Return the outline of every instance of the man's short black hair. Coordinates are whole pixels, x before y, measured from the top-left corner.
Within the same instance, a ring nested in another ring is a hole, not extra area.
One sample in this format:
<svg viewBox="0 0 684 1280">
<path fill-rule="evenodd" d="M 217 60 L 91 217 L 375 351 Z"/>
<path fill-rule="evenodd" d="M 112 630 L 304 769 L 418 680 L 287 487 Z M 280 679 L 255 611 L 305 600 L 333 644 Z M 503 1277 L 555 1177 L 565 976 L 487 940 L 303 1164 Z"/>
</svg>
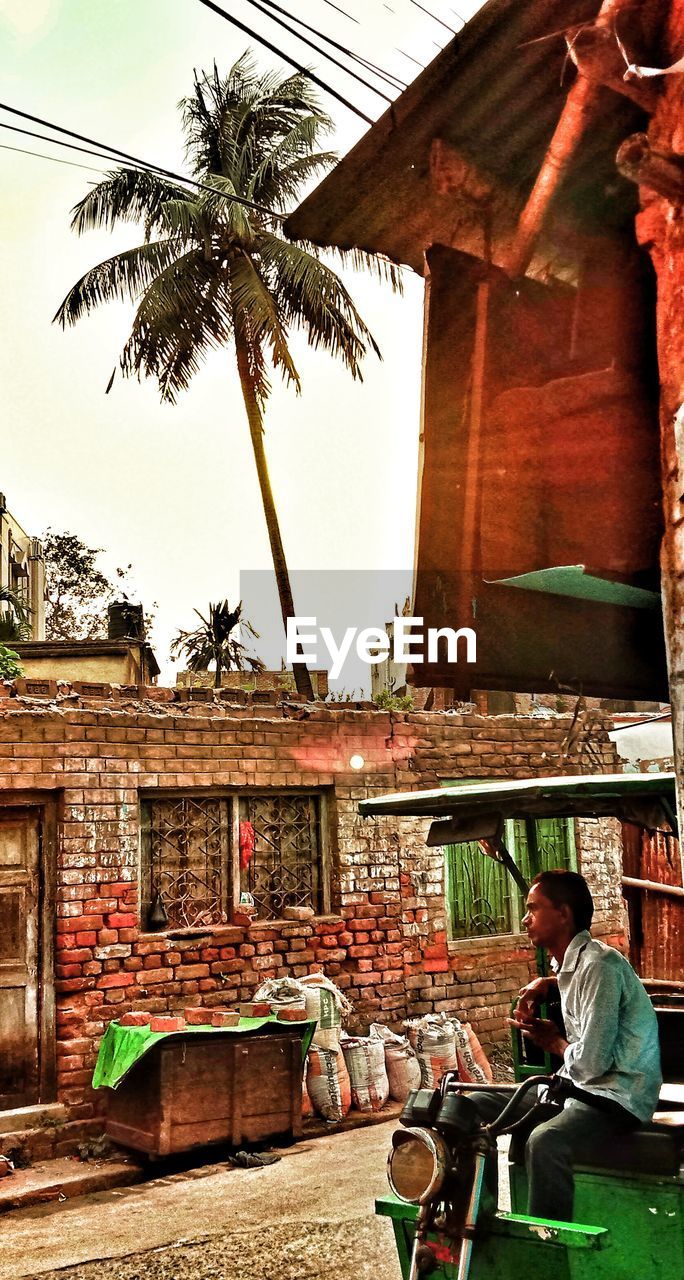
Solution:
<svg viewBox="0 0 684 1280">
<path fill-rule="evenodd" d="M 571 908 L 576 932 L 589 929 L 593 918 L 594 906 L 592 896 L 586 881 L 580 874 L 562 869 L 553 869 L 544 871 L 535 876 L 530 884 L 539 886 L 541 891 L 556 908 L 566 904 Z"/>
</svg>

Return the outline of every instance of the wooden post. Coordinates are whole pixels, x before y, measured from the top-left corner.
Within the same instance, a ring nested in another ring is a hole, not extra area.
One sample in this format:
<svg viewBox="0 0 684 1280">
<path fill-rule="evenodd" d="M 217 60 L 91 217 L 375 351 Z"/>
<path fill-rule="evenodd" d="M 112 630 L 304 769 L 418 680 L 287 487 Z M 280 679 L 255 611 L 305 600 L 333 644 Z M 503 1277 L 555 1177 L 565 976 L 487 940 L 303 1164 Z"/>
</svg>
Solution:
<svg viewBox="0 0 684 1280">
<path fill-rule="evenodd" d="M 662 196 L 672 204 L 681 204 L 684 200 L 684 156 L 667 155 L 652 148 L 647 134 L 639 133 L 627 138 L 619 148 L 616 158 L 617 168 L 624 177 Z"/>
<path fill-rule="evenodd" d="M 526 205 L 520 217 L 517 231 L 503 267 L 512 278 L 522 276 L 528 267 L 551 204 L 570 166 L 588 123 L 594 115 L 603 90 L 601 85 L 586 78 L 579 69 L 576 79 L 570 89 L 552 138 Z M 613 22 L 622 7 L 627 7 L 626 0 L 603 0 L 596 22 L 597 27 Z"/>
</svg>

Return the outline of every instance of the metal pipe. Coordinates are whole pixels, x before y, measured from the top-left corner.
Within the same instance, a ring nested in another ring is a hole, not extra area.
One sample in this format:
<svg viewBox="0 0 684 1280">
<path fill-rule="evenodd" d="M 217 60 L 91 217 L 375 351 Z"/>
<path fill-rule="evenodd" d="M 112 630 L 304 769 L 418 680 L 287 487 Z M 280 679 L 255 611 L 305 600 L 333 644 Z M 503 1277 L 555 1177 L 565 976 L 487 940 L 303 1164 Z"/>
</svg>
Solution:
<svg viewBox="0 0 684 1280">
<path fill-rule="evenodd" d="M 469 1274 L 472 1257 L 473 1247 L 472 1233 L 476 1225 L 482 1192 L 485 1169 L 486 1157 L 483 1153 L 477 1153 L 475 1159 L 475 1166 L 471 1194 L 464 1224 L 464 1232 L 462 1240 L 456 1280 L 467 1280 Z"/>
<path fill-rule="evenodd" d="M 623 886 L 632 887 L 679 898 L 684 897 L 684 887 L 646 880 L 628 876 L 622 876 L 622 882 Z"/>
</svg>

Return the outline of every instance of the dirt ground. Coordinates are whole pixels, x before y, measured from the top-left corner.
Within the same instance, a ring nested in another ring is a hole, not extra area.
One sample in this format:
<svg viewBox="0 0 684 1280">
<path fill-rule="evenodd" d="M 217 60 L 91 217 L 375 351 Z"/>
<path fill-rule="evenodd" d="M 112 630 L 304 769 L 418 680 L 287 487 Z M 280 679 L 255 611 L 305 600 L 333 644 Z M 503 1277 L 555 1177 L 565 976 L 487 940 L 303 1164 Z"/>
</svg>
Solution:
<svg viewBox="0 0 684 1280">
<path fill-rule="evenodd" d="M 382 1125 L 300 1143 L 279 1152 L 283 1159 L 262 1169 L 244 1170 L 218 1164 L 164 1176 L 134 1187 L 103 1192 L 73 1201 L 14 1212 L 0 1220 L 0 1280 L 40 1277 L 44 1280 L 248 1280 L 378 1280 L 401 1280 L 389 1223 L 374 1216 L 373 1198 L 386 1190 L 385 1161 L 393 1125 Z"/>
</svg>

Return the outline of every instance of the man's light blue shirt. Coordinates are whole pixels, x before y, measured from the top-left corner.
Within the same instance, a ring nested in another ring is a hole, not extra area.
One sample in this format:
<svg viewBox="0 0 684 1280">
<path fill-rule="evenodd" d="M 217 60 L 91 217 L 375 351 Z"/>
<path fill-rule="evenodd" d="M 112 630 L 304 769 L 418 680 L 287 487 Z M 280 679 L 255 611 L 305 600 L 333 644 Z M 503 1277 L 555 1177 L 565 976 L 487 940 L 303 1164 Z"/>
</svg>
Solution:
<svg viewBox="0 0 684 1280">
<path fill-rule="evenodd" d="M 644 1123 L 650 1120 L 656 1107 L 662 1082 L 657 1021 L 650 999 L 630 964 L 620 952 L 593 938 L 587 930 L 573 937 L 559 968 L 555 965 L 568 1046 L 558 1074 L 570 1079 L 576 1086 L 617 1102 Z"/>
</svg>

